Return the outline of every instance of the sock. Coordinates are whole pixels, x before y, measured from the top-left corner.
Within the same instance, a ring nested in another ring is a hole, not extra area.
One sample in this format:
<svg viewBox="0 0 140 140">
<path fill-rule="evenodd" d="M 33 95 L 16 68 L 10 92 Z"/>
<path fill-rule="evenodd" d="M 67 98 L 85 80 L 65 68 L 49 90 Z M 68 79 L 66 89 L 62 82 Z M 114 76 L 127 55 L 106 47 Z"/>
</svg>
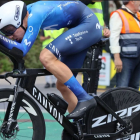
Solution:
<svg viewBox="0 0 140 140">
<path fill-rule="evenodd" d="M 75 94 L 78 99 L 79 102 L 81 102 L 89 100 L 93 98 L 93 97 L 88 94 L 82 87 L 75 77 L 73 75 L 68 81 L 63 84 L 65 85 Z"/>
</svg>

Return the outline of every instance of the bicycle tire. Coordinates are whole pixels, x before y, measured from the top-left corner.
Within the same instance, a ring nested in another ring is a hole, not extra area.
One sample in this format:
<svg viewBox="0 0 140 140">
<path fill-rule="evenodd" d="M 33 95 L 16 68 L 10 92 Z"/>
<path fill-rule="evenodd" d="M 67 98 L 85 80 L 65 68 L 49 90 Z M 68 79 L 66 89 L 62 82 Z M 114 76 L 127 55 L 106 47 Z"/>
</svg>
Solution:
<svg viewBox="0 0 140 140">
<path fill-rule="evenodd" d="M 140 140 L 140 124 L 137 122 L 139 122 L 140 114 L 140 93 L 136 90 L 132 88 L 114 88 L 105 92 L 101 95 L 99 97 L 122 118 L 130 121 L 133 125 L 133 132 L 130 134 L 126 136 L 126 135 L 121 134 L 113 138 L 110 138 L 106 135 L 99 135 L 93 137 L 98 137 L 99 140 L 103 139 L 106 140 L 123 140 L 127 139 L 132 140 Z M 87 120 L 87 133 L 90 134 L 109 133 L 114 133 L 118 130 L 116 130 L 117 125 L 117 121 L 112 117 L 110 113 L 109 113 L 102 107 L 98 104 L 98 105 L 94 111 L 92 110 L 90 111 L 89 116 Z"/>
<path fill-rule="evenodd" d="M 19 131 L 14 139 L 18 139 L 20 140 L 24 139 L 28 140 L 45 140 L 45 133 L 46 131 L 44 118 L 40 109 L 35 101 L 30 97 L 26 94 L 25 93 L 21 104 L 21 108 L 20 109 L 21 112 L 25 110 L 24 116 L 26 119 L 22 119 L 23 115 L 23 112 L 22 115 L 18 117 L 20 119 L 17 119 L 18 123 L 19 126 Z M 5 104 L 8 100 L 12 101 L 9 99 L 13 96 L 14 90 L 12 89 L 0 89 L 0 105 L 1 103 Z M 32 125 L 31 127 L 27 126 L 26 125 L 28 124 L 22 123 L 25 122 L 30 124 L 27 125 Z M 0 120 L 2 120 L 2 114 L 1 112 Z M 31 137 L 28 136 L 30 132 L 31 134 L 32 132 Z M 22 130 L 20 127 L 23 127 Z M 21 110 L 23 108 L 24 110 Z M 30 118 L 31 120 L 31 121 L 29 120 Z M 25 135 L 25 136 L 22 135 L 26 134 Z M 1 126 L 2 122 L 0 125 Z M 25 114 L 26 113 L 28 114 Z M 4 118 L 4 115 L 3 116 Z M 27 115 L 27 118 L 26 117 Z"/>
</svg>

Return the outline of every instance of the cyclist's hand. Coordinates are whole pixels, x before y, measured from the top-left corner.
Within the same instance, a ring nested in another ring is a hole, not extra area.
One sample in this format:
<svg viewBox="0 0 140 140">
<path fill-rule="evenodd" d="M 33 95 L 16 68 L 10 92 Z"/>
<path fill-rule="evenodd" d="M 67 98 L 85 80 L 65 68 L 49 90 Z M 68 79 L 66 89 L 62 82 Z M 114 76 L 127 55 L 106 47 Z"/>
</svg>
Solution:
<svg viewBox="0 0 140 140">
<path fill-rule="evenodd" d="M 123 67 L 122 61 L 120 57 L 118 56 L 119 57 L 114 57 L 115 69 L 117 73 L 121 72 Z"/>
<path fill-rule="evenodd" d="M 104 38 L 105 37 L 109 37 L 110 35 L 110 30 L 108 28 L 104 28 L 103 33 Z"/>
</svg>

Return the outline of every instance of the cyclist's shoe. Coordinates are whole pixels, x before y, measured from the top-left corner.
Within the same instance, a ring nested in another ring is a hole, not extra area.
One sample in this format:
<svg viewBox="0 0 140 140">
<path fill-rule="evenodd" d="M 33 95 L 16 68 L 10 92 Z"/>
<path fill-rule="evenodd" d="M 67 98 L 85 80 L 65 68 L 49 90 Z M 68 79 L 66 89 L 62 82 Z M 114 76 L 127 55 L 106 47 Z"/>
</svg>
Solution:
<svg viewBox="0 0 140 140">
<path fill-rule="evenodd" d="M 68 119 L 78 119 L 82 118 L 87 111 L 92 108 L 95 108 L 97 105 L 96 100 L 93 98 L 87 101 L 82 102 L 78 102 L 77 106 L 76 107 L 71 113 L 66 116 Z"/>
</svg>

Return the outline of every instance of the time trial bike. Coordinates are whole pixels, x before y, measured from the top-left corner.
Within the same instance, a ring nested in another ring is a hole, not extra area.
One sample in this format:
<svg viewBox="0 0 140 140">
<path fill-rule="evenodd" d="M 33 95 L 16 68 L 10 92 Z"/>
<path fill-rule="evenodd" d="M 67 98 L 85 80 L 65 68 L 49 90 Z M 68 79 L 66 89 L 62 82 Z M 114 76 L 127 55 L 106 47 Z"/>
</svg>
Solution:
<svg viewBox="0 0 140 140">
<path fill-rule="evenodd" d="M 50 93 L 45 96 L 35 85 L 36 77 L 41 76 L 50 75 L 51 73 L 44 69 L 26 69 L 24 65 L 24 61 L 22 56 L 22 52 L 14 46 L 12 50 L 8 50 L 5 46 L 0 45 L 0 51 L 9 57 L 13 63 L 13 71 L 0 76 L 1 79 L 9 80 L 6 78 L 11 77 L 16 78 L 16 82 L 14 88 L 4 88 L 0 89 L 0 106 L 1 110 L 0 115 L 0 138 L 3 140 L 20 140 L 22 136 L 27 140 L 44 140 L 46 136 L 45 135 L 46 130 L 44 118 L 41 111 L 36 102 L 43 106 L 50 115 L 64 128 L 62 134 L 62 140 L 92 140 L 96 139 L 113 140 L 140 140 L 140 126 L 139 122 L 140 114 L 140 94 L 137 90 L 130 88 L 115 88 L 108 90 L 99 96 L 93 93 L 95 93 L 97 86 L 97 80 L 99 72 L 101 62 L 101 58 L 100 53 L 105 40 L 103 40 L 95 44 L 91 47 L 92 51 L 91 55 L 91 68 L 72 69 L 73 72 L 87 72 L 90 78 L 88 80 L 88 88 L 89 94 L 95 98 L 97 102 L 97 106 L 95 110 L 91 109 L 82 116 L 77 116 L 73 121 L 69 120 L 65 114 L 68 106 L 67 102 L 59 96 L 54 93 Z M 30 122 L 31 128 L 27 130 L 24 126 L 24 122 Z M 25 113 L 28 114 L 28 118 L 25 120 L 20 120 Z M 93 68 L 93 64 L 96 64 L 97 68 Z M 28 94 L 24 92 L 26 90 Z M 27 138 L 27 134 L 30 135 Z M 94 71 L 96 74 L 94 75 Z"/>
</svg>

